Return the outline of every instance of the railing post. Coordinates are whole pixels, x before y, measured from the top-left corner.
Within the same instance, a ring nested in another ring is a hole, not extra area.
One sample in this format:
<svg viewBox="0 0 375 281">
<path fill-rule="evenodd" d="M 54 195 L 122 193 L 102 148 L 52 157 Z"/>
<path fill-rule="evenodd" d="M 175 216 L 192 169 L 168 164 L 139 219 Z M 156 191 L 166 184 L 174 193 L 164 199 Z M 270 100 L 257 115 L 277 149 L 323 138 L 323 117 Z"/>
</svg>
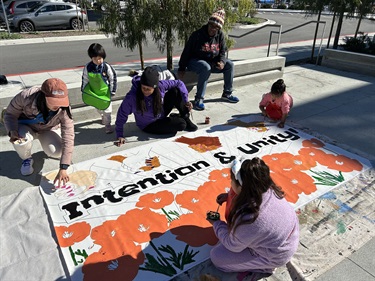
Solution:
<svg viewBox="0 0 375 281">
<path fill-rule="evenodd" d="M 280 24 L 279 28 L 278 39 L 276 51 L 276 56 L 278 56 L 278 52 L 281 39 L 282 26 Z"/>
<path fill-rule="evenodd" d="M 320 43 L 318 54 L 316 62 L 316 64 L 317 66 L 319 61 L 320 55 L 320 54 L 322 46 L 324 36 L 326 25 L 325 21 L 324 24 L 321 38 Z"/>
</svg>

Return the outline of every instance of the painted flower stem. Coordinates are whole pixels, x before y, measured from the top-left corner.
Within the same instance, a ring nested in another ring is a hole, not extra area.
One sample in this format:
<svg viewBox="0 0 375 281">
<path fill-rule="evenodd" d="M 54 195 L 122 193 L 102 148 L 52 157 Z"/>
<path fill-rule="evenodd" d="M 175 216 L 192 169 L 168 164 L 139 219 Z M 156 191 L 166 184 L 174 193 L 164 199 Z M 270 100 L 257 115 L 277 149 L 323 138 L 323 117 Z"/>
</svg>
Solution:
<svg viewBox="0 0 375 281">
<path fill-rule="evenodd" d="M 341 171 L 340 170 L 338 175 L 335 175 L 325 171 L 321 172 L 317 172 L 312 170 L 309 170 L 316 176 L 311 176 L 316 180 L 315 184 L 330 186 L 334 186 L 344 181 L 345 180 L 343 175 Z"/>
</svg>

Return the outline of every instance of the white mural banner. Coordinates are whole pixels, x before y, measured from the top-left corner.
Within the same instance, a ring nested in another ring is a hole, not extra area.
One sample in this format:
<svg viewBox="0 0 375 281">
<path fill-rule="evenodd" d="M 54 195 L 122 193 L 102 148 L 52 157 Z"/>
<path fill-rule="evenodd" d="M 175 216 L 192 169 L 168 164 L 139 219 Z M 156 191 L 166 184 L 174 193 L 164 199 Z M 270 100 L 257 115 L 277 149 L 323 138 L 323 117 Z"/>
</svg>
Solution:
<svg viewBox="0 0 375 281">
<path fill-rule="evenodd" d="M 275 123 L 265 123 L 262 116 L 247 116 L 224 124 L 121 151 L 117 153 L 72 165 L 69 169 L 70 182 L 59 188 L 54 188 L 53 181 L 56 171 L 47 174 L 42 181 L 40 189 L 50 213 L 61 249 L 72 280 L 167 280 L 209 258 L 209 250 L 218 242 L 211 226 L 206 220 L 206 211 L 217 210 L 216 198 L 218 194 L 229 191 L 230 185 L 230 167 L 234 158 L 262 158 L 270 167 L 273 180 L 285 191 L 287 200 L 297 209 L 370 168 L 372 164 L 366 159 L 324 142 L 295 128 L 278 128 Z M 220 206 L 219 212 L 224 219 L 225 206 Z"/>
</svg>

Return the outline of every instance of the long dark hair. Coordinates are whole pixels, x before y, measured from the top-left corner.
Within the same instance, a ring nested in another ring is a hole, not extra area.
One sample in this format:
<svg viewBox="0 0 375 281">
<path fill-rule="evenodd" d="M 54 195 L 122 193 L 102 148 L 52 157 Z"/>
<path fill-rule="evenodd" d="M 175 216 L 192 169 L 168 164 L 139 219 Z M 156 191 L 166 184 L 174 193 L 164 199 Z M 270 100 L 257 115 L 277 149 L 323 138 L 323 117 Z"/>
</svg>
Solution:
<svg viewBox="0 0 375 281">
<path fill-rule="evenodd" d="M 49 115 L 49 110 L 47 106 L 45 95 L 42 91 L 38 91 L 40 92 L 36 93 L 37 97 L 36 98 L 36 103 L 38 111 L 42 113 L 44 121 L 45 119 L 46 121 Z M 63 110 L 66 111 L 69 118 L 73 120 L 72 115 L 70 108 L 71 107 L 59 107 Z"/>
<path fill-rule="evenodd" d="M 286 90 L 286 86 L 283 79 L 279 79 L 275 82 L 274 82 L 271 88 L 271 93 L 277 96 L 281 96 Z"/>
<path fill-rule="evenodd" d="M 162 101 L 160 92 L 159 87 L 155 87 L 152 95 L 154 96 L 153 103 L 153 107 L 154 117 L 157 117 L 162 111 Z M 141 111 L 142 115 L 143 115 L 146 110 L 147 112 L 147 108 L 145 102 L 145 97 L 142 91 L 141 87 L 141 83 L 139 82 L 137 89 L 136 96 L 136 104 L 137 110 Z"/>
<path fill-rule="evenodd" d="M 242 164 L 239 172 L 243 183 L 239 194 L 235 198 L 228 217 L 228 223 L 229 229 L 234 231 L 239 225 L 252 223 L 257 219 L 262 201 L 262 194 L 266 192 L 268 189 L 272 189 L 276 196 L 280 199 L 284 197 L 284 191 L 274 183 L 271 177 L 269 168 L 262 159 L 256 157 L 250 160 L 245 160 Z M 231 179 L 236 181 L 237 186 L 241 184 L 236 180 L 233 172 L 231 170 Z M 243 218 L 248 215 L 250 215 L 249 219 Z"/>
</svg>

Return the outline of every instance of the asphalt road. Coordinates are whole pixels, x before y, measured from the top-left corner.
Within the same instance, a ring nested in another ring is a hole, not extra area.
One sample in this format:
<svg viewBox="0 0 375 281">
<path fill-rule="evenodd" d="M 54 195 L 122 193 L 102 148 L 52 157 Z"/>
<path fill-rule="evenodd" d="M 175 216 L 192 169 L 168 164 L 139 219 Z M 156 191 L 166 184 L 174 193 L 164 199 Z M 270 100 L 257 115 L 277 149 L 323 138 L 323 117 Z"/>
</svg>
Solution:
<svg viewBox="0 0 375 281">
<path fill-rule="evenodd" d="M 0 73 L 6 75 L 62 69 L 68 69 L 84 66 L 89 60 L 87 53 L 87 48 L 93 42 L 89 40 L 77 41 L 53 43 L 35 44 L 7 46 L 2 46 L 0 56 Z M 266 13 L 260 13 L 258 17 L 269 19 L 282 26 L 282 31 L 284 32 L 295 27 L 317 19 L 317 16 L 307 17 L 301 13 L 276 13 L 268 12 Z M 137 48 L 133 51 L 123 48 L 114 46 L 112 39 L 104 39 L 95 41 L 101 44 L 105 47 L 107 54 L 107 62 L 115 64 L 138 61 L 139 57 Z M 270 30 L 277 31 L 278 27 L 270 26 L 240 38 L 236 38 L 235 48 L 244 48 L 254 46 L 259 46 L 268 45 Z M 281 43 L 301 41 L 306 40 L 313 39 L 315 30 L 315 23 L 313 23 L 283 34 L 281 38 Z M 144 47 L 144 59 L 163 58 L 165 54 L 160 53 L 150 38 L 148 41 L 148 45 Z M 341 35 L 349 35 L 354 34 L 357 23 L 357 19 L 345 19 L 342 29 Z M 367 32 L 375 32 L 375 25 L 374 21 L 366 20 L 362 20 L 360 31 Z M 327 38 L 331 27 L 332 17 L 323 15 L 320 21 L 326 21 L 325 32 L 324 38 Z M 240 36 L 250 31 L 250 29 L 234 28 L 230 33 L 231 35 Z M 183 47 L 176 44 L 173 53 L 175 57 L 181 54 Z M 277 36 L 273 36 L 272 43 L 276 43 Z M 321 36 L 321 28 L 317 36 Z M 334 32 L 336 27 L 337 21 L 335 22 Z M 91 25 L 96 23 L 90 22 Z"/>
</svg>

